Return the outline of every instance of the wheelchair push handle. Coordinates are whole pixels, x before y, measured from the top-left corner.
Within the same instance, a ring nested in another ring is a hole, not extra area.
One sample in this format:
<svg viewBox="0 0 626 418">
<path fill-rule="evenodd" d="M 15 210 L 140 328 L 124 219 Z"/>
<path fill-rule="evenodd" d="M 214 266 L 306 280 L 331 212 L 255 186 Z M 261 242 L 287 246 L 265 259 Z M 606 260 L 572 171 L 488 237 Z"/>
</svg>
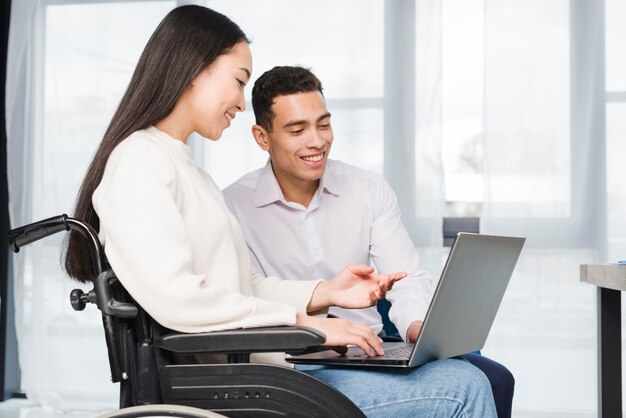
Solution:
<svg viewBox="0 0 626 418">
<path fill-rule="evenodd" d="M 62 231 L 69 231 L 70 228 L 67 223 L 68 216 L 65 214 L 53 217 L 10 230 L 8 236 L 10 249 L 15 253 L 19 252 L 20 248 L 31 243 Z"/>
<path fill-rule="evenodd" d="M 112 295 L 111 285 L 117 278 L 111 269 L 107 268 L 107 263 L 97 233 L 89 224 L 67 216 L 66 213 L 58 216 L 53 217 L 13 229 L 8 234 L 10 248 L 17 253 L 21 247 L 59 232 L 73 230 L 78 232 L 87 239 L 91 255 L 93 271 L 96 275 L 93 289 L 87 293 L 75 288 L 70 295 L 70 301 L 73 308 L 78 311 L 83 310 L 88 303 L 94 303 L 103 314 L 110 316 L 122 318 L 134 318 L 137 314 L 137 309 L 134 305 L 116 301 Z"/>
<path fill-rule="evenodd" d="M 97 232 L 88 224 L 77 219 L 66 216 L 66 213 L 13 229 L 8 234 L 9 248 L 16 253 L 24 246 L 59 232 L 72 230 L 77 232 L 87 239 L 92 262 L 92 269 L 95 275 L 99 275 L 106 270 L 106 261 L 102 247 L 99 241 Z"/>
</svg>

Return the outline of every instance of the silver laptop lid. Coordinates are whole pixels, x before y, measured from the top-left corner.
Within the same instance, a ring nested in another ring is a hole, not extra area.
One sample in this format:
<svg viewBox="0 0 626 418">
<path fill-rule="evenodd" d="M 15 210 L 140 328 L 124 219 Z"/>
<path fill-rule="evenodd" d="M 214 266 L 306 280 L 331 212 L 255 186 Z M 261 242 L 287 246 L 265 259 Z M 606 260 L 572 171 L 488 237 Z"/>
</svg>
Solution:
<svg viewBox="0 0 626 418">
<path fill-rule="evenodd" d="M 483 348 L 526 238 L 460 233 L 453 246 L 436 289 L 413 353 L 409 362 L 409 366 L 416 366 L 432 360 L 457 356 Z"/>
</svg>

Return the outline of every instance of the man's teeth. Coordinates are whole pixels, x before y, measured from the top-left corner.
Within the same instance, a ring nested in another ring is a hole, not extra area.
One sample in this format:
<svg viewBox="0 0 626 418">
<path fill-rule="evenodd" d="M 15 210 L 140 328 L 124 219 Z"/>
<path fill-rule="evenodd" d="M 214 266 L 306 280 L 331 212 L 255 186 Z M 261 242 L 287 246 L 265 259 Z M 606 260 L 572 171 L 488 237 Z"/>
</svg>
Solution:
<svg viewBox="0 0 626 418">
<path fill-rule="evenodd" d="M 230 121 L 232 121 L 232 118 L 230 114 L 227 113 L 225 114 L 226 118 Z"/>
<path fill-rule="evenodd" d="M 323 159 L 323 154 L 319 154 L 317 155 L 312 156 L 308 156 L 300 157 L 304 160 L 308 162 L 317 162 Z"/>
</svg>

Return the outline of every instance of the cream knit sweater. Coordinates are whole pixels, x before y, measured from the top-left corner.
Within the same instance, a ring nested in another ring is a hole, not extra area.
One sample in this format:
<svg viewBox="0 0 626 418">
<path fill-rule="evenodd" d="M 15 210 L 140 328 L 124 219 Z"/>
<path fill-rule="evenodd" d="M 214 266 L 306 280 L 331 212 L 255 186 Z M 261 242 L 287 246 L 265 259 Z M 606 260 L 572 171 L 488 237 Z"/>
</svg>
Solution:
<svg viewBox="0 0 626 418">
<path fill-rule="evenodd" d="M 225 205 L 221 192 L 207 173 L 193 164 L 189 146 L 151 127 L 134 133 L 115 148 L 107 163 L 102 180 L 95 192 L 92 201 L 100 220 L 99 236 L 111 265 L 123 285 L 138 303 L 158 322 L 168 328 L 183 332 L 204 332 L 228 329 L 295 324 L 297 312 L 305 313 L 314 289 L 320 281 L 284 281 L 274 277 L 264 278 L 253 270 L 242 230 Z"/>
</svg>

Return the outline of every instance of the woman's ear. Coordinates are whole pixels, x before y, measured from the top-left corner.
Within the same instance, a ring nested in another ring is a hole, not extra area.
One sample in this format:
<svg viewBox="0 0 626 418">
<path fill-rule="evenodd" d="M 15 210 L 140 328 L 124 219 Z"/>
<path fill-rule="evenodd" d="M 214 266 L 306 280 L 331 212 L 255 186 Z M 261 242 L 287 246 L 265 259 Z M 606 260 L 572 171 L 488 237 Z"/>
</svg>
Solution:
<svg viewBox="0 0 626 418">
<path fill-rule="evenodd" d="M 259 147 L 265 151 L 269 151 L 269 144 L 270 140 L 268 132 L 261 126 L 256 124 L 251 127 L 253 137 L 259 146 Z"/>
<path fill-rule="evenodd" d="M 197 84 L 198 80 L 202 78 L 208 77 L 210 76 L 210 72 L 211 66 L 209 66 L 202 71 L 190 82 L 189 86 L 194 86 Z"/>
</svg>

